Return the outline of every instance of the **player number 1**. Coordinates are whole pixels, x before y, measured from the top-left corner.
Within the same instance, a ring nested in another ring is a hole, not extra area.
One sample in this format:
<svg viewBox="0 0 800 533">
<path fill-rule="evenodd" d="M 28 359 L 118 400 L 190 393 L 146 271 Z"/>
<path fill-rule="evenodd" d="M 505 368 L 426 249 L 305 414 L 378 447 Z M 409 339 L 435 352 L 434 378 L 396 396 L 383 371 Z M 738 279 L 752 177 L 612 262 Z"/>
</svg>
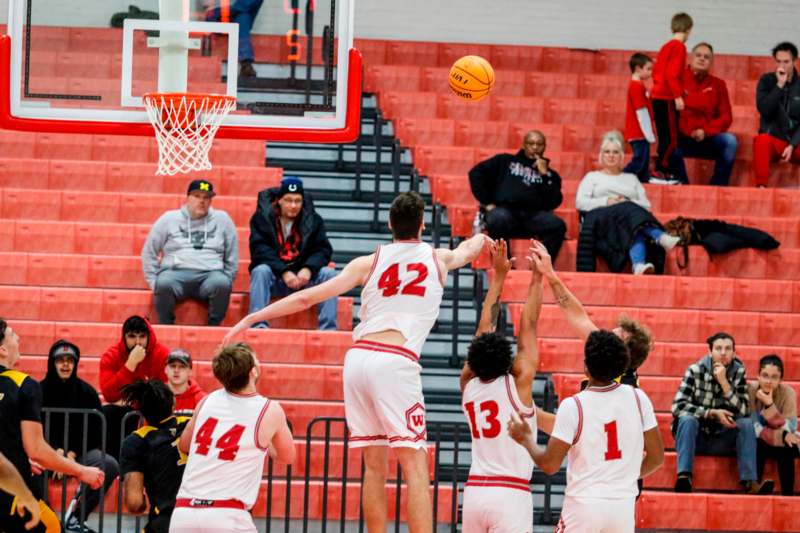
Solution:
<svg viewBox="0 0 800 533">
<path fill-rule="evenodd" d="M 604 429 L 607 436 L 607 450 L 605 453 L 605 460 L 608 461 L 620 459 L 622 455 L 619 448 L 616 421 L 612 421 L 604 425 Z"/>
</svg>

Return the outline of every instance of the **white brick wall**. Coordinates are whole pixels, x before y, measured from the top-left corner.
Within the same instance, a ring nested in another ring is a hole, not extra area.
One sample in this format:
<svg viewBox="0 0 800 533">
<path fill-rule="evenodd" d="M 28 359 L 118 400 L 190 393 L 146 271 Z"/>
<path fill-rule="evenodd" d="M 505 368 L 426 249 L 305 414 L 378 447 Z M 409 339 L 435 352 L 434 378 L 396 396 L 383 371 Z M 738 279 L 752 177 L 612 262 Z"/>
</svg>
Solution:
<svg viewBox="0 0 800 533">
<path fill-rule="evenodd" d="M 688 44 L 702 40 L 710 41 L 719 53 L 764 54 L 779 40 L 800 40 L 800 2 L 796 0 L 454 0 L 356 0 L 356 36 L 364 38 L 570 46 L 588 48 L 655 49 L 669 37 L 669 19 L 676 11 L 685 10 L 695 18 L 695 30 Z M 126 10 L 130 3 L 146 9 L 154 9 L 157 0 L 34 0 L 34 4 L 44 8 L 36 18 L 54 25 L 106 26 L 113 12 Z M 284 33 L 289 26 L 289 16 L 283 12 L 283 0 L 265 0 L 255 26 L 256 33 Z M 6 20 L 8 0 L 0 0 L 0 23 Z M 319 16 L 317 26 L 321 26 L 325 17 Z M 320 8 L 329 2 L 319 0 Z"/>
</svg>

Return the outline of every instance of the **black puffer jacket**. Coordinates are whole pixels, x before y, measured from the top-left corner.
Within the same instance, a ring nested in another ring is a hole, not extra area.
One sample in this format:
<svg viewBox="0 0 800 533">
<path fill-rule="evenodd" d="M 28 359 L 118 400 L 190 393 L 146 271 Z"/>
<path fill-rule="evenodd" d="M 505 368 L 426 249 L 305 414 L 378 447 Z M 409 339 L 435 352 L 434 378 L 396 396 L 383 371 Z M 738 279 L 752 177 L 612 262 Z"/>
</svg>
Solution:
<svg viewBox="0 0 800 533">
<path fill-rule="evenodd" d="M 610 206 L 594 209 L 586 213 L 580 229 L 577 253 L 577 261 L 576 270 L 584 272 L 592 272 L 596 270 L 595 259 L 598 255 L 606 261 L 611 272 L 621 272 L 629 262 L 629 252 L 637 232 L 641 227 L 650 226 L 664 229 L 656 218 L 648 211 L 634 203 L 627 201 Z M 647 239 L 647 261 L 654 264 L 657 274 L 663 273 L 665 254 L 663 248 Z"/>
<path fill-rule="evenodd" d="M 280 259 L 274 208 L 279 188 L 270 188 L 259 192 L 256 211 L 250 221 L 250 238 L 249 242 L 251 259 L 249 270 L 266 263 L 277 277 L 287 270 L 296 273 L 304 267 L 308 267 L 314 277 L 322 267 L 329 265 L 332 254 L 332 247 L 327 237 L 322 217 L 314 210 L 313 201 L 307 191 L 303 198 L 303 207 L 295 223 L 299 225 L 301 240 L 299 255 L 295 261 L 287 263 Z"/>
<path fill-rule="evenodd" d="M 779 247 L 780 243 L 769 234 L 761 230 L 724 222 L 719 220 L 709 219 L 695 219 L 693 223 L 693 232 L 691 244 L 700 244 L 711 254 L 720 254 L 743 248 L 752 248 L 762 250 L 771 250 Z"/>
<path fill-rule="evenodd" d="M 788 142 L 793 146 L 800 146 L 800 79 L 798 79 L 798 73 L 795 69 L 791 82 L 786 83 L 782 89 L 777 86 L 777 78 L 775 73 L 764 74 L 759 81 L 756 92 L 756 102 L 760 117 L 759 133 L 766 133 L 780 139 Z"/>
</svg>

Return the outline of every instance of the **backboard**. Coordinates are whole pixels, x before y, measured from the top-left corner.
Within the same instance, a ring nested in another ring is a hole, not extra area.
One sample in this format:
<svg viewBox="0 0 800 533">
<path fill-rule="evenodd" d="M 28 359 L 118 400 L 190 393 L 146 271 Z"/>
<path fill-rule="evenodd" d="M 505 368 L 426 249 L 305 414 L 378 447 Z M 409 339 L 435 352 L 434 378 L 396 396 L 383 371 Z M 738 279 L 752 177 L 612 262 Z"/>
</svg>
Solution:
<svg viewBox="0 0 800 533">
<path fill-rule="evenodd" d="M 256 13 L 236 11 L 242 5 L 255 3 L 229 0 L 137 0 L 138 11 L 129 13 L 128 0 L 83 0 L 77 3 L 60 0 L 9 0 L 7 36 L 0 38 L 0 128 L 49 132 L 143 135 L 154 135 L 142 101 L 142 94 L 154 91 L 227 94 L 237 98 L 237 108 L 225 118 L 216 137 L 220 138 L 330 142 L 353 141 L 359 130 L 362 68 L 360 54 L 353 47 L 353 0 L 280 0 L 265 2 Z M 240 75 L 240 59 L 254 58 L 255 77 Z M 252 24 L 252 52 L 248 51 L 248 43 L 239 36 Z"/>
</svg>

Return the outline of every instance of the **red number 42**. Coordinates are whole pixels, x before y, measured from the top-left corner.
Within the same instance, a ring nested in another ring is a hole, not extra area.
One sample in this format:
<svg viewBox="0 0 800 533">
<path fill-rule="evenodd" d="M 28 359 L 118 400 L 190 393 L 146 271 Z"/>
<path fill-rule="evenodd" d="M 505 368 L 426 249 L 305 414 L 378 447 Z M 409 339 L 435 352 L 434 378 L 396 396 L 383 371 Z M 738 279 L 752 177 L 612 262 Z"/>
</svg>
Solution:
<svg viewBox="0 0 800 533">
<path fill-rule="evenodd" d="M 399 263 L 394 263 L 387 268 L 380 276 L 378 282 L 378 289 L 381 290 L 384 297 L 389 297 L 399 294 L 423 297 L 426 291 L 426 287 L 419 285 L 428 277 L 428 267 L 423 263 L 411 263 L 406 265 L 407 272 L 417 272 L 417 277 L 400 289 L 401 281 L 399 276 L 400 268 Z"/>
<path fill-rule="evenodd" d="M 239 442 L 246 427 L 237 424 L 230 429 L 218 438 L 214 447 L 221 450 L 218 455 L 219 460 L 230 461 L 234 460 L 239 450 Z M 213 443 L 212 435 L 218 423 L 218 419 L 210 416 L 205 422 L 196 432 L 195 441 L 197 444 L 196 453 L 207 456 Z"/>
</svg>

